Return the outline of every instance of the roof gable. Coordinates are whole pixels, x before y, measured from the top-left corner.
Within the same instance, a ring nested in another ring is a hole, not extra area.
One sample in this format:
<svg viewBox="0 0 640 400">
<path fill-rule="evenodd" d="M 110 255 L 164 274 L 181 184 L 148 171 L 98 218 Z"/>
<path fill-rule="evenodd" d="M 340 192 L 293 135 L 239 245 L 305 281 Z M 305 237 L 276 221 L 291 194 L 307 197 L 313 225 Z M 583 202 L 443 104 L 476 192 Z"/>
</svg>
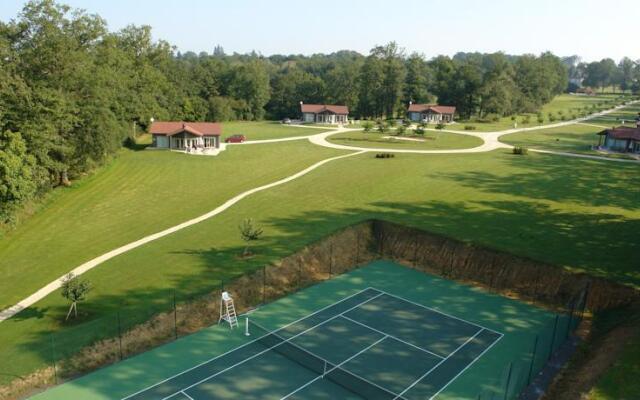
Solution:
<svg viewBox="0 0 640 400">
<path fill-rule="evenodd" d="M 345 115 L 349 113 L 348 107 L 343 105 L 336 105 L 314 104 L 307 104 L 301 103 L 301 112 L 306 113 L 312 113 L 316 114 L 324 112 L 328 112 L 336 114 L 345 114 Z"/>
<path fill-rule="evenodd" d="M 440 114 L 455 114 L 456 106 L 448 106 L 432 104 L 412 104 L 414 103 L 410 104 L 409 103 L 408 112 L 417 112 L 424 113 L 429 111 Z"/>
<path fill-rule="evenodd" d="M 222 132 L 222 127 L 220 123 L 206 122 L 194 122 L 172 121 L 156 121 L 151 124 L 149 131 L 151 134 L 171 136 L 184 131 L 197 136 L 219 136 Z"/>
<path fill-rule="evenodd" d="M 614 139 L 619 139 L 624 140 L 628 139 L 640 141 L 640 128 L 624 127 L 618 127 L 611 129 L 607 129 L 599 133 L 599 134 L 603 135 L 607 135 Z"/>
</svg>

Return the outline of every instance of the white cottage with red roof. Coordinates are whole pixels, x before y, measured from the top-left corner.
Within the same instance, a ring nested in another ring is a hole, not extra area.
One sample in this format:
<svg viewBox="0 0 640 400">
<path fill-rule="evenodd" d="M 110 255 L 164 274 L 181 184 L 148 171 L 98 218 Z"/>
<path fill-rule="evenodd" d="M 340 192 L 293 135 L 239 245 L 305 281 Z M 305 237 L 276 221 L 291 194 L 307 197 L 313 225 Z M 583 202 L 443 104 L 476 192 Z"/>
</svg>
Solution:
<svg viewBox="0 0 640 400">
<path fill-rule="evenodd" d="M 348 117 L 349 111 L 347 106 L 341 105 L 311 104 L 306 104 L 300 102 L 302 117 L 302 121 L 306 123 L 344 124 L 348 123 Z"/>
<path fill-rule="evenodd" d="M 222 130 L 221 123 L 203 122 L 161 121 L 156 121 L 151 124 L 149 131 L 152 135 L 152 147 L 160 149 L 201 150 L 220 149 L 220 137 Z"/>
<path fill-rule="evenodd" d="M 420 121 L 440 123 L 448 123 L 453 122 L 456 107 L 452 106 L 437 105 L 431 104 L 414 104 L 410 101 L 408 109 L 408 118 L 413 121 Z"/>
<path fill-rule="evenodd" d="M 636 128 L 623 126 L 605 130 L 597 134 L 600 135 L 598 148 L 613 151 L 635 153 L 640 154 L 640 122 Z"/>
</svg>

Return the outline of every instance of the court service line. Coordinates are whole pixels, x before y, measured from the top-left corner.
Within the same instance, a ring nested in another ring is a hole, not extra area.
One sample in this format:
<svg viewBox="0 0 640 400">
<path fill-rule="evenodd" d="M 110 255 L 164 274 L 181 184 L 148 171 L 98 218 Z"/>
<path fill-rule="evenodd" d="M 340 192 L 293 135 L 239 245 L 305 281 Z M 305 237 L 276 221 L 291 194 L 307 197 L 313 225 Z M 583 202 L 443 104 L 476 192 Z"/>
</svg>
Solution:
<svg viewBox="0 0 640 400">
<path fill-rule="evenodd" d="M 415 348 L 419 350 L 427 353 L 440 359 L 443 359 L 444 357 L 421 347 L 405 341 L 390 334 L 384 332 L 346 316 L 347 315 L 342 315 L 342 318 L 346 319 L 352 322 L 374 331 L 387 336 L 394 340 L 396 340 L 411 347 Z"/>
<path fill-rule="evenodd" d="M 268 348 L 247 358 L 216 373 L 204 378 L 197 382 L 188 386 L 183 388 L 182 391 L 188 390 L 208 380 L 226 372 L 238 366 L 271 350 L 285 342 L 289 342 L 293 339 L 302 335 L 324 324 L 341 316 L 341 313 L 334 316 L 311 327 L 287 339 L 283 342 Z M 379 293 L 379 294 L 367 300 L 352 307 L 344 312 L 345 313 L 379 297 L 383 295 L 383 293 Z M 275 332 L 271 332 L 267 334 L 262 336 L 261 338 L 269 335 Z M 166 400 L 172 396 L 168 396 L 161 399 L 162 400 Z M 314 353 L 308 352 L 312 354 Z"/>
<path fill-rule="evenodd" d="M 394 400 L 399 398 L 403 395 L 422 380 L 447 360 L 454 354 L 456 353 L 467 344 L 481 333 L 481 332 L 486 329 L 482 328 L 468 339 L 454 351 L 450 353 L 447 357 L 443 359 L 425 373 L 419 378 L 401 392 Z"/>
<path fill-rule="evenodd" d="M 502 335 L 502 333 L 475 323 L 455 316 L 439 310 L 431 307 L 426 306 L 410 300 L 384 291 L 376 288 L 372 288 L 379 291 L 385 294 L 400 300 L 402 300 L 423 308 L 440 314 L 466 323 L 483 329 L 489 331 Z"/>
<path fill-rule="evenodd" d="M 433 399 L 444 390 L 464 372 L 480 358 L 490 349 L 503 338 L 504 334 L 500 334 L 500 337 L 485 349 L 464 368 L 450 380 L 432 396 L 428 399 L 430 400 Z"/>
<path fill-rule="evenodd" d="M 224 356 L 253 343 L 269 335 L 268 333 L 255 339 L 241 345 L 233 348 L 221 354 L 206 360 L 196 365 L 164 379 L 142 389 L 121 399 L 122 400 L 126 400 L 136 395 L 160 385 L 172 379 L 184 374 Z M 365 292 L 368 290 L 377 290 L 371 287 L 366 288 L 361 290 L 338 301 L 328 305 L 285 325 L 277 330 L 281 330 L 302 321 L 336 305 L 348 300 Z"/>
<path fill-rule="evenodd" d="M 282 400 L 286 399 L 308 386 L 320 379 L 323 379 L 325 375 L 337 369 L 348 362 L 355 358 L 361 354 L 375 346 L 389 337 L 390 336 L 386 335 L 381 338 L 370 345 L 366 347 L 347 359 L 338 364 L 329 371 L 317 377 L 283 397 L 280 399 Z M 379 387 L 376 383 L 371 382 L 364 378 L 357 376 L 370 383 Z M 382 388 L 383 390 L 391 392 L 389 390 Z"/>
</svg>

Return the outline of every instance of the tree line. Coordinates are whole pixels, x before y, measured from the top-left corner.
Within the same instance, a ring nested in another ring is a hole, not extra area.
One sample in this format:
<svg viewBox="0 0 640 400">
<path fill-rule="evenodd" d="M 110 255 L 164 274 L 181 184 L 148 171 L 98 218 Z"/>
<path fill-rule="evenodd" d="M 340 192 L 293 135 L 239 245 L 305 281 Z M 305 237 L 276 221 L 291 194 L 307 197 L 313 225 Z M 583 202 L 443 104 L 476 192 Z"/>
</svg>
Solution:
<svg viewBox="0 0 640 400">
<path fill-rule="evenodd" d="M 404 115 L 408 102 L 437 102 L 456 106 L 461 117 L 504 115 L 534 111 L 567 88 L 572 67 L 553 54 L 513 56 L 502 54 L 459 53 L 453 57 L 441 56 L 429 59 L 418 53 L 408 54 L 394 42 L 374 47 L 366 56 L 350 50 L 330 54 L 294 55 L 226 54 L 219 45 L 210 53 L 179 52 L 165 40 L 152 41 L 151 27 L 132 25 L 113 33 L 101 17 L 48 0 L 34 0 L 27 3 L 16 19 L 0 23 L 0 221 L 7 221 L 25 202 L 102 164 L 147 127 L 152 117 L 158 120 L 213 121 L 276 119 L 299 116 L 299 102 L 344 104 L 350 107 L 352 118 L 388 118 Z"/>
</svg>

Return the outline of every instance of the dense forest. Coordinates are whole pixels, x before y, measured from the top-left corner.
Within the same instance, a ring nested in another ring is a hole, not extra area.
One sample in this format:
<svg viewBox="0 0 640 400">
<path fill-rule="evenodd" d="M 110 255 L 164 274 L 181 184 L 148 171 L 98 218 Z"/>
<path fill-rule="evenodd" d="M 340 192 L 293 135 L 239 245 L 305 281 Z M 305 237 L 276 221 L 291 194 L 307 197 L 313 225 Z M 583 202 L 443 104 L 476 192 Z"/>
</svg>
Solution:
<svg viewBox="0 0 640 400">
<path fill-rule="evenodd" d="M 36 0 L 28 3 L 15 19 L 0 23 L 0 221 L 7 222 L 24 203 L 58 185 L 67 185 L 71 179 L 102 164 L 138 132 L 146 129 L 152 117 L 158 120 L 213 121 L 271 119 L 298 116 L 299 101 L 346 104 L 355 118 L 387 118 L 403 115 L 408 102 L 437 102 L 456 106 L 461 118 L 534 112 L 556 95 L 566 90 L 578 80 L 595 87 L 617 86 L 623 89 L 638 91 L 639 64 L 626 58 L 619 65 L 609 59 L 588 64 L 580 63 L 577 57 L 560 58 L 552 54 L 512 56 L 503 54 L 459 53 L 453 57 L 441 56 L 429 59 L 419 53 L 408 54 L 394 42 L 374 47 L 366 56 L 350 50 L 329 54 L 263 56 L 257 53 L 227 55 L 219 45 L 210 53 L 179 52 L 167 42 L 152 40 L 150 26 L 130 26 L 112 33 L 103 18 L 48 0 Z"/>
</svg>

